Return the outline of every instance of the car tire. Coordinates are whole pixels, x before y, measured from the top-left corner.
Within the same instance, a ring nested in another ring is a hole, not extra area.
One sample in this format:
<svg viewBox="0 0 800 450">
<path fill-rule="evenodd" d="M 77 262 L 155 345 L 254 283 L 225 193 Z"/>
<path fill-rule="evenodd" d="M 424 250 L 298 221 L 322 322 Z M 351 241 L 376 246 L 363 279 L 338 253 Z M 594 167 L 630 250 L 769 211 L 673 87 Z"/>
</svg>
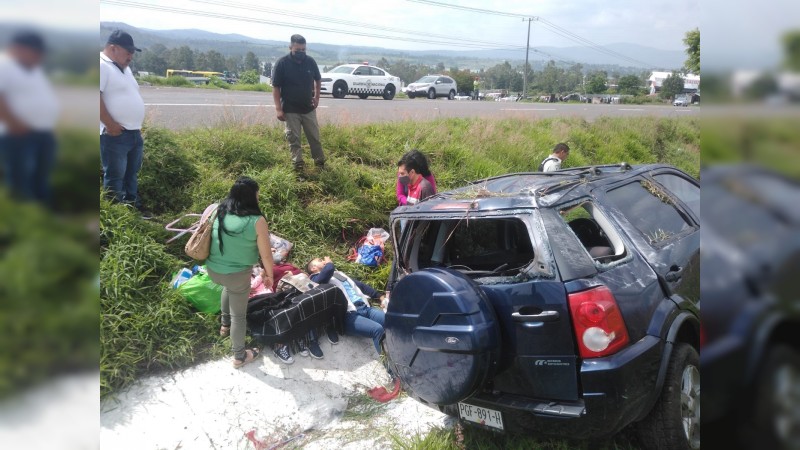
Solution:
<svg viewBox="0 0 800 450">
<path fill-rule="evenodd" d="M 413 99 L 415 98 L 415 94 L 410 92 L 408 93 L 407 94 L 407 95 L 409 99 Z"/>
<path fill-rule="evenodd" d="M 387 100 L 391 100 L 394 98 L 396 91 L 394 85 L 388 84 L 390 85 L 385 86 L 383 94 L 383 99 Z"/>
<path fill-rule="evenodd" d="M 794 403 L 798 397 L 797 382 L 800 377 L 800 354 L 790 346 L 778 343 L 767 351 L 754 382 L 754 395 L 751 407 L 747 408 L 748 414 L 741 418 L 742 441 L 750 448 L 795 448 L 798 441 L 798 417 L 796 411 L 798 403 Z"/>
<path fill-rule="evenodd" d="M 663 388 L 656 403 L 647 417 L 638 424 L 638 436 L 643 448 L 658 450 L 696 450 L 700 448 L 700 386 L 699 355 L 695 348 L 685 343 L 676 343 L 671 353 Z"/>
<path fill-rule="evenodd" d="M 332 96 L 335 98 L 340 99 L 344 98 L 347 94 L 348 90 L 347 84 L 344 80 L 339 80 L 334 83 L 332 91 Z"/>
<path fill-rule="evenodd" d="M 436 94 L 435 90 L 431 88 L 432 89 L 429 89 L 427 96 L 428 99 L 436 99 Z"/>
<path fill-rule="evenodd" d="M 361 99 L 367 99 L 368 97 L 368 95 L 366 94 L 358 94 L 358 97 Z"/>
<path fill-rule="evenodd" d="M 448 95 L 448 100 L 453 100 L 455 98 L 455 94 L 456 94 L 454 90 L 451 90 Z"/>
</svg>

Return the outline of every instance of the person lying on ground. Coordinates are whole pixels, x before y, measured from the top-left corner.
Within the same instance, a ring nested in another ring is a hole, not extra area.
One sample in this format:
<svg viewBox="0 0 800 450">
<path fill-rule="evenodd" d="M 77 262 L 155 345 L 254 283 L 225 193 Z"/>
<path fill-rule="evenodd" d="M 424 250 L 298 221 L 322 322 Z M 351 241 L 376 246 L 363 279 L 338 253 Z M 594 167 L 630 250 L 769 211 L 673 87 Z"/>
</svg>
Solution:
<svg viewBox="0 0 800 450">
<path fill-rule="evenodd" d="M 341 290 L 348 299 L 348 309 L 345 315 L 344 326 L 345 334 L 367 337 L 372 337 L 377 354 L 381 355 L 381 342 L 384 336 L 384 331 L 383 327 L 385 314 L 380 308 L 371 307 L 369 302 L 371 298 L 383 300 L 381 293 L 369 286 L 348 276 L 342 272 L 337 270 L 328 256 L 321 258 L 316 258 L 310 261 L 306 267 L 312 281 L 319 283 L 331 283 Z"/>
</svg>

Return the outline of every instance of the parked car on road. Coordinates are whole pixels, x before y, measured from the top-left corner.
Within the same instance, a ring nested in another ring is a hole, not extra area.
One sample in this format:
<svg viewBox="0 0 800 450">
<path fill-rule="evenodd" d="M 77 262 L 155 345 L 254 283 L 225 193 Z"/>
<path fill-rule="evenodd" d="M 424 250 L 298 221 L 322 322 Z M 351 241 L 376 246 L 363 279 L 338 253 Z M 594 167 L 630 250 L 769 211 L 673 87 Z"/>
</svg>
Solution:
<svg viewBox="0 0 800 450">
<path fill-rule="evenodd" d="M 571 168 L 549 173 L 510 174 L 478 181 L 465 187 L 439 194 L 413 206 L 398 207 L 391 214 L 394 260 L 389 285 L 391 291 L 385 323 L 388 364 L 410 396 L 427 405 L 474 425 L 502 432 L 524 431 L 579 439 L 608 437 L 633 424 L 646 448 L 667 449 L 699 449 L 700 441 L 699 193 L 698 181 L 673 167 L 659 164 L 636 166 L 622 165 Z"/>
<path fill-rule="evenodd" d="M 365 99 L 370 96 L 380 96 L 387 100 L 393 99 L 400 85 L 400 79 L 379 68 L 365 64 L 346 64 L 338 66 L 330 71 L 321 74 L 321 93 L 330 94 L 336 98 L 343 98 L 347 95 L 357 95 L 360 99 Z"/>
<path fill-rule="evenodd" d="M 450 100 L 454 99 L 458 91 L 457 82 L 448 76 L 440 75 L 428 75 L 408 85 L 405 90 L 408 97 L 412 99 L 416 97 L 426 97 L 430 99 L 434 99 L 438 97 L 446 97 Z"/>
<path fill-rule="evenodd" d="M 686 97 L 676 97 L 673 102 L 673 106 L 689 106 L 690 102 L 690 100 Z"/>
</svg>

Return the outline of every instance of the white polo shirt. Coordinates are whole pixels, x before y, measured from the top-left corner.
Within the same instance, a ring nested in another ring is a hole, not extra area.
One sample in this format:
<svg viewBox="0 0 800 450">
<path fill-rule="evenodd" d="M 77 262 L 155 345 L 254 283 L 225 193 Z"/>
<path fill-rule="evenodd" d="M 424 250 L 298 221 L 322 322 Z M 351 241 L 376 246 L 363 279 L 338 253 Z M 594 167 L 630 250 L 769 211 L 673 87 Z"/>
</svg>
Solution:
<svg viewBox="0 0 800 450">
<path fill-rule="evenodd" d="M 130 67 L 126 67 L 124 72 L 108 57 L 101 51 L 100 56 L 100 88 L 101 96 L 111 117 L 127 130 L 137 130 L 141 129 L 145 114 L 144 102 L 139 91 L 139 86 L 132 73 Z M 101 122 L 100 129 L 102 134 L 104 126 Z"/>
<path fill-rule="evenodd" d="M 6 53 L 2 53 L 0 57 L 0 93 L 5 101 L 12 115 L 32 130 L 37 131 L 52 131 L 57 123 L 59 112 L 59 106 L 55 92 L 41 67 L 36 67 L 30 70 L 21 65 Z M 7 126 L 4 122 L 0 122 L 0 135 L 4 135 L 7 130 Z"/>
</svg>

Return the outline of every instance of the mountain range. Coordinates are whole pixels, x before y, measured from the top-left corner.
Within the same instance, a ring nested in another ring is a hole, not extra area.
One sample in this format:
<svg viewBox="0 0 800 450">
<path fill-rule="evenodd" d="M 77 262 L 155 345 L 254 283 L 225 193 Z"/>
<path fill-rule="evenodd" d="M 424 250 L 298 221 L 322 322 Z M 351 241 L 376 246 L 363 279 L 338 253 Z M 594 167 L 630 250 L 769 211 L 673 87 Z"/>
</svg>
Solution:
<svg viewBox="0 0 800 450">
<path fill-rule="evenodd" d="M 525 58 L 525 50 L 400 50 L 375 47 L 340 45 L 321 43 L 309 43 L 309 53 L 321 64 L 334 64 L 338 62 L 377 61 L 383 58 L 390 60 L 404 59 L 413 63 L 434 65 L 440 62 L 446 66 L 473 69 L 488 68 L 504 61 L 521 64 Z M 222 34 L 196 29 L 156 30 L 136 27 L 120 22 L 100 22 L 100 46 L 104 44 L 109 34 L 118 28 L 131 33 L 138 48 L 147 48 L 155 44 L 161 44 L 168 48 L 186 46 L 204 52 L 212 49 L 228 56 L 245 54 L 252 50 L 260 60 L 273 60 L 287 53 L 288 42 L 258 39 L 238 34 Z M 586 65 L 613 67 L 624 67 L 648 70 L 658 69 L 667 70 L 680 69 L 686 57 L 683 51 L 658 49 L 631 43 L 618 43 L 602 46 L 603 49 L 622 54 L 648 65 L 636 64 L 588 47 L 532 47 L 528 57 L 534 69 L 551 59 L 567 64 L 580 63 Z"/>
</svg>

